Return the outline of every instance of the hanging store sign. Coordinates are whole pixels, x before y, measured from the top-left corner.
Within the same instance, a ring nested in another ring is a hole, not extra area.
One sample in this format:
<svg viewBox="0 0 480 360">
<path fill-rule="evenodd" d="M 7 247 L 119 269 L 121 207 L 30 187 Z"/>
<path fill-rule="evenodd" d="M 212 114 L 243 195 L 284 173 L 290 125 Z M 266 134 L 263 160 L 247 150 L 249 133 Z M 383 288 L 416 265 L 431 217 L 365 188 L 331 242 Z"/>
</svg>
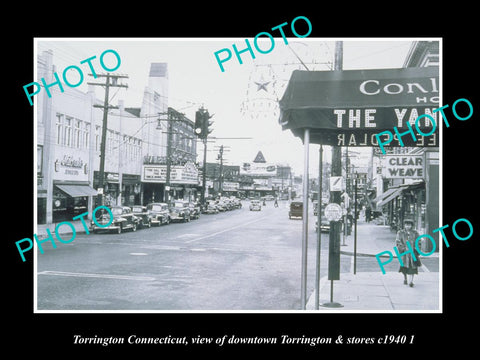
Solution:
<svg viewBox="0 0 480 360">
<path fill-rule="evenodd" d="M 439 67 L 419 68 L 328 71 L 293 71 L 286 90 L 280 102 L 281 113 L 279 122 L 284 130 L 290 129 L 295 136 L 303 137 L 304 129 L 310 129 L 310 143 L 338 146 L 378 146 L 378 140 L 374 135 L 393 128 L 409 130 L 407 123 L 413 126 L 419 116 L 427 114 L 436 120 L 440 116 L 434 110 L 439 107 Z M 438 128 L 426 138 L 417 132 L 417 142 L 410 137 L 402 137 L 403 146 L 439 147 Z M 423 117 L 418 125 L 421 132 L 429 135 L 433 127 L 428 117 Z M 389 146 L 402 146 L 395 137 Z"/>
<path fill-rule="evenodd" d="M 222 190 L 225 191 L 237 191 L 239 187 L 239 183 L 237 182 L 232 182 L 224 181 L 222 184 Z"/>
<path fill-rule="evenodd" d="M 198 185 L 198 170 L 194 164 L 188 161 L 184 166 L 170 166 L 170 183 L 191 184 Z M 142 171 L 141 182 L 166 183 L 167 171 L 167 165 L 142 165 Z"/>
<path fill-rule="evenodd" d="M 384 172 L 383 174 L 384 178 L 395 179 L 424 179 L 424 155 L 386 155 L 384 161 L 384 167 L 383 165 Z"/>
</svg>

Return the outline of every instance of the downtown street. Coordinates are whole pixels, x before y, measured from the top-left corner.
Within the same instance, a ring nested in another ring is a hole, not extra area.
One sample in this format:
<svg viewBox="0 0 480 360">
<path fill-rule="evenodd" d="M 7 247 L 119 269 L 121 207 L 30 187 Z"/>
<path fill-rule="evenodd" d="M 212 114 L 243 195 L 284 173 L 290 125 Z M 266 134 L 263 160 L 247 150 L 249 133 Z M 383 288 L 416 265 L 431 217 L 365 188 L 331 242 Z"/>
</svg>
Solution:
<svg viewBox="0 0 480 360">
<path fill-rule="evenodd" d="M 204 214 L 197 220 L 186 223 L 177 223 L 115 234 L 78 234 L 70 244 L 59 244 L 55 250 L 48 243 L 44 243 L 45 254 L 37 253 L 37 310 L 123 310 L 127 311 L 142 310 L 300 310 L 301 242 L 302 220 L 288 218 L 289 201 L 280 201 L 277 209 L 271 200 L 259 211 L 249 211 L 249 200 L 243 200 L 243 208 L 211 215 Z M 316 246 L 315 217 L 310 205 L 309 214 L 308 279 L 307 292 L 311 294 L 315 288 Z M 341 263 L 342 276 L 353 272 L 353 232 L 346 240 L 342 248 Z M 356 272 L 382 273 L 374 256 L 356 256 Z M 328 233 L 323 232 L 322 236 L 320 276 L 325 278 L 328 268 Z M 365 223 L 360 216 L 358 225 L 360 230 L 372 226 L 372 236 L 358 238 L 358 244 L 380 241 L 375 234 L 375 225 Z M 438 257 L 421 259 L 427 271 L 438 272 Z M 395 273 L 399 268 L 396 260 L 385 266 L 387 272 Z M 385 242 L 393 244 L 396 235 L 391 232 L 391 241 Z"/>
</svg>

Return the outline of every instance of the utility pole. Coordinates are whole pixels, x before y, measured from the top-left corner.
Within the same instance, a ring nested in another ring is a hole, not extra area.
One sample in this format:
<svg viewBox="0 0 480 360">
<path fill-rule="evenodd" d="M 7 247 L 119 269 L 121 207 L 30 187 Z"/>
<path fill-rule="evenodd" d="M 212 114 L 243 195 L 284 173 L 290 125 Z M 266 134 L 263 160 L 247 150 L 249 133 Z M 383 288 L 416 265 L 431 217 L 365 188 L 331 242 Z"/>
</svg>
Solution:
<svg viewBox="0 0 480 360">
<path fill-rule="evenodd" d="M 119 78 L 128 78 L 128 75 L 117 75 L 106 73 L 108 74 L 97 74 L 97 77 L 106 78 L 104 83 L 93 83 L 89 82 L 86 84 L 97 86 L 101 86 L 105 87 L 105 92 L 104 105 L 93 105 L 94 107 L 103 108 L 103 121 L 102 126 L 101 149 L 100 159 L 99 180 L 99 186 L 102 190 L 100 196 L 100 204 L 104 206 L 104 176 L 105 160 L 106 138 L 108 122 L 108 109 L 116 109 L 119 107 L 109 105 L 109 87 L 121 87 L 128 88 L 128 85 L 124 84 L 117 84 Z M 88 75 L 93 76 L 93 73 Z M 112 79 L 112 82 L 109 81 Z"/>
<path fill-rule="evenodd" d="M 219 185 L 219 193 L 221 194 L 223 191 L 223 154 L 224 148 L 222 144 L 219 151 L 218 157 L 220 161 L 220 166 Z"/>
<path fill-rule="evenodd" d="M 166 163 L 167 169 L 165 186 L 164 195 L 164 202 L 170 203 L 170 188 L 171 168 L 172 146 L 172 114 L 169 108 L 168 110 L 167 115 L 167 156 Z"/>
</svg>

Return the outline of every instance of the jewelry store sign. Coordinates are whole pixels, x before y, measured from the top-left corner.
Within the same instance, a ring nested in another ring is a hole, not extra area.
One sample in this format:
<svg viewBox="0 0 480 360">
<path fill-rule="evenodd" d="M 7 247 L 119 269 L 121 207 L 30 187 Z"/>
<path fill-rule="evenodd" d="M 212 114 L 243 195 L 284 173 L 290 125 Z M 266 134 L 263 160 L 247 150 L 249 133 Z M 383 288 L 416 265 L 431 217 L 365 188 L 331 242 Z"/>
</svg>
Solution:
<svg viewBox="0 0 480 360">
<path fill-rule="evenodd" d="M 170 166 L 170 183 L 191 184 L 198 185 L 198 170 L 194 164 L 189 162 L 182 166 Z M 143 165 L 142 170 L 141 182 L 161 183 L 165 183 L 167 175 L 167 165 Z"/>
<path fill-rule="evenodd" d="M 83 153 L 73 154 L 75 153 L 63 153 L 59 154 L 54 163 L 54 172 L 53 176 L 54 180 L 63 180 L 84 181 L 88 181 L 88 168 L 86 158 Z"/>
<path fill-rule="evenodd" d="M 384 161 L 384 177 L 392 179 L 420 179 L 424 178 L 424 155 L 403 155 L 399 154 L 397 155 L 386 155 Z"/>
</svg>

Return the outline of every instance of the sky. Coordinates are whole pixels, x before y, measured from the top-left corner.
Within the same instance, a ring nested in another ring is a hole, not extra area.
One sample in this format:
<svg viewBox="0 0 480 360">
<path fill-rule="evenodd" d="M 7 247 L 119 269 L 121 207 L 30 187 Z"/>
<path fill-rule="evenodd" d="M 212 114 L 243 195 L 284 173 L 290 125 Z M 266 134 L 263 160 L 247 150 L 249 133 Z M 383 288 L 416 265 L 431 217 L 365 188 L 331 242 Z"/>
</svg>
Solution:
<svg viewBox="0 0 480 360">
<path fill-rule="evenodd" d="M 121 65 L 114 73 L 129 75 L 123 82 L 128 84 L 128 89 L 111 90 L 111 103 L 115 104 L 120 100 L 124 101 L 126 107 L 141 107 L 144 90 L 148 83 L 150 64 L 154 62 L 168 62 L 169 90 L 168 105 L 185 114 L 190 120 L 195 120 L 195 111 L 203 105 L 213 115 L 213 131 L 208 145 L 207 162 L 215 162 L 220 145 L 224 145 L 225 164 L 241 165 L 245 162 L 251 162 L 261 150 L 267 162 L 277 164 L 289 164 L 296 175 L 304 172 L 304 148 L 301 140 L 293 136 L 289 130 L 283 131 L 278 123 L 279 112 L 278 105 L 293 70 L 327 71 L 332 69 L 335 40 L 343 40 L 343 70 L 360 69 L 401 68 L 414 39 L 383 38 L 377 39 L 350 39 L 288 38 L 288 45 L 280 38 L 276 38 L 273 48 L 270 52 L 263 54 L 257 51 L 253 45 L 253 39 L 249 39 L 254 51 L 255 59 L 247 52 L 241 54 L 243 64 L 238 63 L 232 48 L 235 43 L 239 50 L 246 48 L 245 38 L 192 38 L 188 39 L 98 38 L 81 39 L 77 38 L 36 38 L 37 52 L 52 49 L 53 59 L 59 76 L 67 66 L 76 65 L 88 72 L 88 65 L 79 62 L 93 56 L 98 57 L 93 63 L 97 72 L 104 72 L 97 60 L 105 50 L 113 49 L 120 55 Z M 225 71 L 221 71 L 214 54 L 227 47 L 232 53 L 232 59 L 223 63 Z M 318 145 L 311 144 L 309 171 L 314 174 L 318 172 Z M 272 45 L 267 38 L 259 40 L 258 45 L 261 49 L 269 49 Z M 85 76 L 84 82 L 76 89 L 87 92 L 87 81 L 96 81 L 90 76 Z M 203 145 L 197 142 L 198 161 L 203 160 Z M 102 99 L 104 95 L 102 87 L 95 87 L 97 98 Z M 329 161 L 330 147 L 324 146 L 324 160 Z M 354 150 L 361 153 L 369 150 L 360 147 Z M 106 62 L 114 58 L 110 53 L 110 57 L 105 56 Z"/>
</svg>

